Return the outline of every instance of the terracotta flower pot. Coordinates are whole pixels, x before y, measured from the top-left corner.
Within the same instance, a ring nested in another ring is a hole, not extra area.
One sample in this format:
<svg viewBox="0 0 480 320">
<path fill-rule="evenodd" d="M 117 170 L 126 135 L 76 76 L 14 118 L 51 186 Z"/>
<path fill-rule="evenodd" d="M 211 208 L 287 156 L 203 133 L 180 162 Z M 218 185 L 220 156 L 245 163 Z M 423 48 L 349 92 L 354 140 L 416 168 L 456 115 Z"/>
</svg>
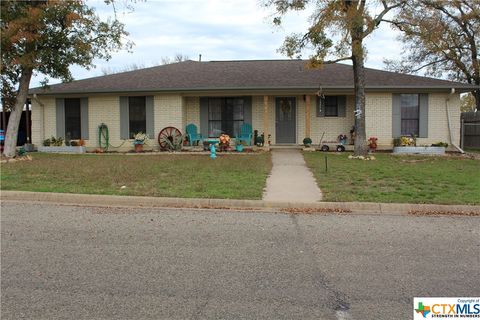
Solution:
<svg viewBox="0 0 480 320">
<path fill-rule="evenodd" d="M 143 152 L 143 144 L 135 144 L 135 151 L 136 153 L 140 153 Z"/>
</svg>

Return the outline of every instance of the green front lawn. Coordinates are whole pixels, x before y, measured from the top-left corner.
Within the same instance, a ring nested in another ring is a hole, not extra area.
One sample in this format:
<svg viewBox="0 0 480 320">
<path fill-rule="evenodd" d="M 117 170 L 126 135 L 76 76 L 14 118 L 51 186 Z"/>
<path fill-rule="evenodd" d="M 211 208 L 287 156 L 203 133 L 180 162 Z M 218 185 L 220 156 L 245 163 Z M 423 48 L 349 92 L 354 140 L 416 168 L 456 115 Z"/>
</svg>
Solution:
<svg viewBox="0 0 480 320">
<path fill-rule="evenodd" d="M 267 176 L 271 168 L 270 153 L 250 155 L 221 155 L 215 160 L 210 159 L 208 155 L 106 155 L 63 155 L 32 153 L 33 160 L 2 164 L 0 178 L 1 190 L 11 190 L 122 195 L 205 198 L 261 199 Z"/>
<path fill-rule="evenodd" d="M 375 154 L 376 160 L 372 161 L 367 161 L 348 159 L 348 154 L 328 154 L 328 173 L 325 172 L 325 153 L 316 152 L 303 154 L 308 165 L 312 170 L 323 193 L 325 201 L 347 201 L 409 203 L 462 204 L 480 204 L 480 161 L 468 159 L 449 157 L 400 156 L 395 156 L 388 154 Z"/>
</svg>

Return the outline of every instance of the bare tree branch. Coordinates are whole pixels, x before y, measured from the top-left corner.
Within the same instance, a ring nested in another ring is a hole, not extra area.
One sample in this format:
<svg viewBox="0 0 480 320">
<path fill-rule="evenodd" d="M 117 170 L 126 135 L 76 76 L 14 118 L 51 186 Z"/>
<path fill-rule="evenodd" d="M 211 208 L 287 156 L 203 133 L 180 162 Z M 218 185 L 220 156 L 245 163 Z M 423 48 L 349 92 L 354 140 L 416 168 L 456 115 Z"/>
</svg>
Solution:
<svg viewBox="0 0 480 320">
<path fill-rule="evenodd" d="M 446 77 L 452 80 L 463 81 L 474 84 L 480 85 L 480 41 L 478 36 L 480 32 L 480 2 L 473 0 L 440 1 L 432 0 L 410 0 L 401 11 L 399 15 L 387 21 L 403 32 L 402 39 L 404 50 L 408 52 L 400 62 L 388 62 L 390 67 L 401 68 L 413 73 L 423 70 L 425 74 Z M 480 109 L 480 88 L 472 92 L 477 101 L 477 109 Z"/>
<path fill-rule="evenodd" d="M 411 68 L 411 73 L 415 73 L 429 66 L 440 63 L 444 62 L 448 60 L 449 59 L 446 58 L 442 59 L 438 59 L 434 61 L 424 64 L 419 67 L 412 69 Z"/>
<path fill-rule="evenodd" d="M 371 24 L 367 29 L 364 34 L 365 37 L 371 33 L 383 20 L 384 16 L 393 9 L 398 8 L 404 5 L 406 1 L 402 1 L 396 4 L 389 6 L 387 5 L 386 1 L 382 1 L 384 8 L 374 19 L 374 24 Z"/>
</svg>

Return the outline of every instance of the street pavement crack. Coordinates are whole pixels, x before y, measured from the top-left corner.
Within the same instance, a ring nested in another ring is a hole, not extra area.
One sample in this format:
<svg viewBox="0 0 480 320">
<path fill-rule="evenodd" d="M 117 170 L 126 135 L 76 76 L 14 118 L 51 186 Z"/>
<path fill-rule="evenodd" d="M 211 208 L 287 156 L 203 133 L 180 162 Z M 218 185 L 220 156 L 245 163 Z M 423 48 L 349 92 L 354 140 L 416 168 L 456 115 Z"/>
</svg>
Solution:
<svg viewBox="0 0 480 320">
<path fill-rule="evenodd" d="M 306 238 L 298 222 L 297 215 L 292 214 L 290 217 L 299 241 L 302 245 L 303 251 L 314 267 L 315 277 L 315 285 L 325 290 L 330 293 L 327 304 L 328 309 L 334 311 L 338 318 L 338 315 L 343 315 L 338 319 L 353 319 L 349 313 L 350 305 L 348 296 L 335 288 L 326 277 L 324 272 L 318 267 L 320 264 L 315 257 L 315 254 L 310 245 L 307 244 Z"/>
</svg>

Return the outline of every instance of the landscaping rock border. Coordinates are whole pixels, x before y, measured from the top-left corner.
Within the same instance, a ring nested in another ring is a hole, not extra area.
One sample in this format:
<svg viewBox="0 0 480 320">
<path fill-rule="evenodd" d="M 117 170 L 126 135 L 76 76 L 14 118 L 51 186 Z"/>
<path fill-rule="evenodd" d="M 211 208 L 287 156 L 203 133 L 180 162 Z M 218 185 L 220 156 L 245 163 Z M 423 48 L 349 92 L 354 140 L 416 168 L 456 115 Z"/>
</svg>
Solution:
<svg viewBox="0 0 480 320">
<path fill-rule="evenodd" d="M 19 161 L 31 161 L 32 159 L 33 158 L 29 155 L 24 155 L 26 156 L 17 156 L 13 158 L 2 158 L 0 161 L 0 163 L 11 163 Z"/>
</svg>

